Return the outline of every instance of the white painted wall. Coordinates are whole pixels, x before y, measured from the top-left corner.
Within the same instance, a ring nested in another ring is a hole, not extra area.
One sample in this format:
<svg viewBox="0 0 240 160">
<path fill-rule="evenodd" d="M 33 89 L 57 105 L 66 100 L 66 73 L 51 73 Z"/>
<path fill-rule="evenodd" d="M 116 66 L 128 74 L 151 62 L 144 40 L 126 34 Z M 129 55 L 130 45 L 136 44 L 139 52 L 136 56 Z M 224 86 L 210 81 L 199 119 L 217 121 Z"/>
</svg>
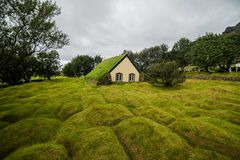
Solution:
<svg viewBox="0 0 240 160">
<path fill-rule="evenodd" d="M 119 65 L 115 67 L 114 70 L 111 71 L 110 74 L 113 82 L 115 82 L 116 77 L 116 73 L 122 73 L 123 75 L 123 82 L 128 82 L 129 75 L 130 73 L 134 73 L 135 75 L 135 82 L 138 82 L 139 81 L 139 77 L 140 77 L 139 73 L 132 63 L 131 62 L 128 57 L 125 57 L 120 64 L 117 64 Z"/>
</svg>

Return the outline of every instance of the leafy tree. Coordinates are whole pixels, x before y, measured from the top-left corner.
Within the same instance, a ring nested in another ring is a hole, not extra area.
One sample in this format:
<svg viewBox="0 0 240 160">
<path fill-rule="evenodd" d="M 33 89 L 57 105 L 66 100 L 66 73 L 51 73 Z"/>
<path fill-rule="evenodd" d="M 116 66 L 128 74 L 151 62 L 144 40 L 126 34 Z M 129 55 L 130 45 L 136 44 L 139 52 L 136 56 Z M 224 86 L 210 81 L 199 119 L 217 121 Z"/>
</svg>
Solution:
<svg viewBox="0 0 240 160">
<path fill-rule="evenodd" d="M 88 74 L 94 67 L 94 58 L 87 55 L 79 55 L 73 59 L 71 60 L 73 61 L 71 61 L 74 74 L 78 77 Z"/>
<path fill-rule="evenodd" d="M 72 63 L 70 62 L 66 64 L 63 68 L 63 74 L 66 76 L 70 77 L 74 77 L 75 75 L 73 69 Z"/>
<path fill-rule="evenodd" d="M 54 51 L 46 52 L 40 52 L 37 56 L 38 63 L 37 74 L 42 77 L 47 78 L 50 80 L 52 76 L 57 75 L 59 73 L 60 67 L 60 62 L 59 55 L 57 51 L 53 50 Z"/>
<path fill-rule="evenodd" d="M 207 33 L 207 34 L 203 36 L 198 38 L 193 44 L 191 47 L 190 51 L 187 53 L 187 57 L 190 59 L 191 63 L 205 69 L 207 72 L 209 67 L 220 67 L 220 70 L 225 71 L 229 70 L 228 69 L 234 62 L 237 58 L 240 52 L 240 44 L 240 34 L 234 34 L 236 33 L 231 34 L 221 35 L 209 33 Z"/>
<path fill-rule="evenodd" d="M 173 61 L 169 62 L 162 62 L 151 65 L 148 70 L 147 75 L 147 80 L 152 83 L 157 84 L 162 84 L 166 87 L 172 87 L 177 84 L 181 83 L 185 81 L 185 77 L 184 72 L 182 69 L 179 69 L 177 63 Z"/>
<path fill-rule="evenodd" d="M 101 63 L 103 58 L 99 55 L 96 55 L 94 58 L 94 67 L 98 65 L 100 63 Z"/>
<path fill-rule="evenodd" d="M 56 49 L 62 47 L 68 43 L 67 35 L 58 30 L 54 21 L 53 17 L 60 14 L 60 9 L 56 4 L 49 0 L 44 1 L 38 0 L 1 0 L 0 7 L 0 79 L 7 83 L 14 84 L 18 83 L 21 79 L 25 79 L 30 75 L 24 75 L 29 73 L 31 66 L 26 64 L 31 56 L 37 53 L 51 49 Z"/>
<path fill-rule="evenodd" d="M 98 64 L 102 61 L 102 57 L 99 55 L 93 57 L 86 55 L 79 55 L 77 56 L 70 61 L 72 62 L 70 62 L 64 66 L 63 70 L 63 74 L 66 76 L 72 77 L 75 76 L 79 77 L 87 74 Z"/>
<path fill-rule="evenodd" d="M 191 47 L 191 41 L 189 39 L 185 38 L 182 38 L 174 44 L 171 52 L 170 53 L 171 59 L 177 62 L 180 67 L 184 67 L 188 65 L 189 63 L 189 62 L 186 57 L 187 56 L 185 56 L 188 51 L 189 53 L 189 51 Z"/>
<path fill-rule="evenodd" d="M 146 72 L 149 66 L 155 63 L 164 61 L 169 60 L 169 56 L 168 49 L 169 47 L 165 44 L 161 44 L 161 45 L 148 48 L 145 49 L 138 53 L 134 53 L 131 51 L 126 51 L 125 49 L 124 53 L 126 53 L 133 59 L 135 63 L 142 72 Z"/>
</svg>

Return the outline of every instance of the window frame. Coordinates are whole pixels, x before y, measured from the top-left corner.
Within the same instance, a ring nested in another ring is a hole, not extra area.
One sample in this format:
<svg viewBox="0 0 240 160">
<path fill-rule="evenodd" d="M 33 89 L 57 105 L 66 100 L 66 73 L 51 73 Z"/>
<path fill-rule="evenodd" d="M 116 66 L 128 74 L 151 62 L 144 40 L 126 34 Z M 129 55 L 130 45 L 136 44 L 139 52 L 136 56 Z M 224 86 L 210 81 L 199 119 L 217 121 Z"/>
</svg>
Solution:
<svg viewBox="0 0 240 160">
<path fill-rule="evenodd" d="M 116 73 L 115 77 L 115 81 L 118 82 L 123 82 L 123 73 L 117 72 L 119 73 Z"/>
<path fill-rule="evenodd" d="M 134 73 L 130 73 L 128 77 L 128 81 L 131 82 L 135 82 L 135 77 L 136 77 Z"/>
</svg>

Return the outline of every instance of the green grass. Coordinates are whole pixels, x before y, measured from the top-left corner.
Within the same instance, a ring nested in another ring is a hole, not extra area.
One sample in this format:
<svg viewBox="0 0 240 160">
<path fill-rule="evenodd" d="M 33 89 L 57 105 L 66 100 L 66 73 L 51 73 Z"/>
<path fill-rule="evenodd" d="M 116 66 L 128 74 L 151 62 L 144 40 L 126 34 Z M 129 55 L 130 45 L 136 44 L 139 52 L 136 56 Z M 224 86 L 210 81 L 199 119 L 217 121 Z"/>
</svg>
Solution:
<svg viewBox="0 0 240 160">
<path fill-rule="evenodd" d="M 101 78 L 111 70 L 113 66 L 119 62 L 124 56 L 122 53 L 121 55 L 110 58 L 105 60 L 96 66 L 96 68 L 89 73 L 86 77 L 91 78 L 97 80 L 99 80 Z"/>
<path fill-rule="evenodd" d="M 45 142 L 51 140 L 55 134 L 57 129 L 60 127 L 61 123 L 57 120 L 53 119 L 41 118 L 35 118 L 33 119 L 28 119 L 20 121 L 11 125 L 9 125 L 1 130 L 0 133 L 1 140 L 0 143 L 0 149 L 1 157 L 2 157 L 23 146 L 38 143 Z"/>
<path fill-rule="evenodd" d="M 45 143 L 41 144 L 38 144 L 23 148 L 20 149 L 14 152 L 4 159 L 7 160 L 47 160 L 67 160 L 68 158 L 67 152 L 63 146 L 51 143 Z"/>
<path fill-rule="evenodd" d="M 0 88 L 0 158 L 13 159 L 85 159 L 91 160 L 100 159 L 130 159 L 137 160 L 141 159 L 152 160 L 159 159 L 208 160 L 215 159 L 234 160 L 240 157 L 240 82 L 196 80 L 187 80 L 183 85 L 172 88 L 155 87 L 145 82 L 126 84 L 115 84 L 108 86 L 98 86 L 81 78 L 63 78 L 59 77 L 50 81 L 46 80 L 39 82 L 36 81 L 31 83 L 3 88 Z"/>
<path fill-rule="evenodd" d="M 208 76 L 212 77 L 210 76 L 215 77 L 240 77 L 240 72 L 232 72 L 220 73 L 208 72 L 210 73 L 204 72 L 199 72 L 201 73 L 197 72 L 187 72 L 186 75 L 191 76 Z"/>
</svg>

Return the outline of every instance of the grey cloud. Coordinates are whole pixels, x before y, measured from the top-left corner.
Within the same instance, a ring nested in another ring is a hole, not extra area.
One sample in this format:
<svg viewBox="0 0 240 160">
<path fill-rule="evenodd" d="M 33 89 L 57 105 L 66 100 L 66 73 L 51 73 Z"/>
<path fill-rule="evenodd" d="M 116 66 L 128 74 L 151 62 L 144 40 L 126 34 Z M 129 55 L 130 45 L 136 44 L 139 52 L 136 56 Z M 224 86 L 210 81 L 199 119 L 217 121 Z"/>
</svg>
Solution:
<svg viewBox="0 0 240 160">
<path fill-rule="evenodd" d="M 69 35 L 70 41 L 70 45 L 59 50 L 62 60 L 66 62 L 78 54 L 86 54 L 93 55 L 100 54 L 105 57 L 109 57 L 119 54 L 125 49 L 130 49 L 134 51 L 139 51 L 144 48 L 163 43 L 165 43 L 171 46 L 175 42 L 182 37 L 186 37 L 192 40 L 207 32 L 221 33 L 228 25 L 234 25 L 240 21 L 240 1 L 238 0 L 153 0 L 57 0 L 57 4 L 62 8 L 62 14 L 56 18 L 57 24 L 59 28 Z"/>
</svg>

